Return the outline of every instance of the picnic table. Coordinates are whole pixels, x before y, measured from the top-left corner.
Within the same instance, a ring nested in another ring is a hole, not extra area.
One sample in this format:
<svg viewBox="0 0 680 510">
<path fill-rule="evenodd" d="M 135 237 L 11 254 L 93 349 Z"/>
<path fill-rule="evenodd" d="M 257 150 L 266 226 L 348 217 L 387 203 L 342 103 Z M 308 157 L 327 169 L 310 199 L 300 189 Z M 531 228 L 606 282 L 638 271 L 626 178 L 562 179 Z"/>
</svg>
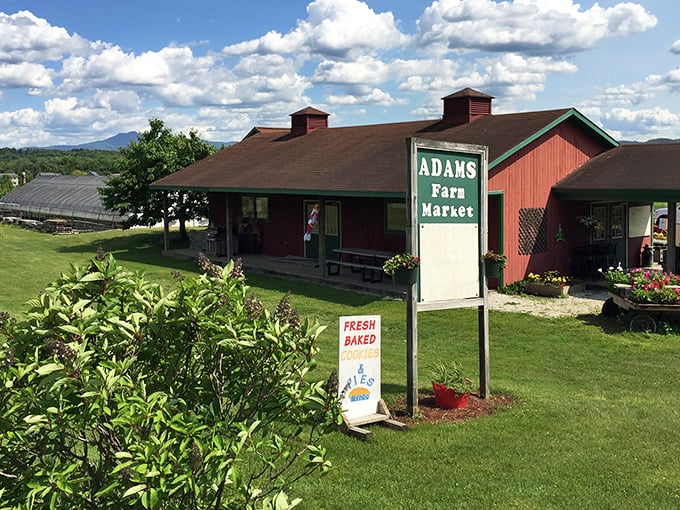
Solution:
<svg viewBox="0 0 680 510">
<path fill-rule="evenodd" d="M 347 247 L 344 248 L 337 248 L 332 251 L 337 254 L 337 260 L 327 260 L 328 275 L 338 275 L 341 267 L 349 267 L 352 272 L 362 272 L 362 281 L 381 282 L 383 278 L 383 262 L 396 254 L 392 252 L 361 248 Z"/>
</svg>

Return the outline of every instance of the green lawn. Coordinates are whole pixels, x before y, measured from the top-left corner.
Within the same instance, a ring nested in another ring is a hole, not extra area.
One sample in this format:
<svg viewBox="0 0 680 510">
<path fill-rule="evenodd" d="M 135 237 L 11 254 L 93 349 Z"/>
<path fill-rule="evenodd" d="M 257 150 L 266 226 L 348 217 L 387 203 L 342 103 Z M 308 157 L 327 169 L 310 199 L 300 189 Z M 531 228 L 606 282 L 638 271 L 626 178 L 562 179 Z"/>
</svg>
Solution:
<svg viewBox="0 0 680 510">
<path fill-rule="evenodd" d="M 328 475 L 296 484 L 292 496 L 303 497 L 302 509 L 419 509 L 480 508 L 563 509 L 680 508 L 680 389 L 677 383 L 680 373 L 680 336 L 650 335 L 627 333 L 621 325 L 593 316 L 551 319 L 491 311 L 490 319 L 491 392 L 511 394 L 517 399 L 515 405 L 496 415 L 462 423 L 436 425 L 418 424 L 405 433 L 370 425 L 375 439 L 366 443 L 335 432 L 325 440 L 334 467 Z M 172 285 L 170 270 L 196 271 L 191 263 L 161 257 L 162 233 L 146 230 L 62 236 L 46 235 L 0 225 L 0 308 L 19 316 L 24 303 L 74 262 L 84 263 L 100 246 L 115 255 L 122 265 L 144 271 L 150 278 Z M 329 327 L 321 338 L 318 377 L 325 377 L 337 364 L 337 318 L 342 315 L 379 314 L 382 319 L 382 393 L 388 403 L 405 392 L 405 303 L 257 275 L 247 276 L 254 292 L 266 303 L 274 305 L 287 290 L 292 291 L 291 303 L 304 316 L 317 318 Z M 419 386 L 428 391 L 427 367 L 433 359 L 459 359 L 475 378 L 477 371 L 477 311 L 472 309 L 419 313 Z"/>
</svg>

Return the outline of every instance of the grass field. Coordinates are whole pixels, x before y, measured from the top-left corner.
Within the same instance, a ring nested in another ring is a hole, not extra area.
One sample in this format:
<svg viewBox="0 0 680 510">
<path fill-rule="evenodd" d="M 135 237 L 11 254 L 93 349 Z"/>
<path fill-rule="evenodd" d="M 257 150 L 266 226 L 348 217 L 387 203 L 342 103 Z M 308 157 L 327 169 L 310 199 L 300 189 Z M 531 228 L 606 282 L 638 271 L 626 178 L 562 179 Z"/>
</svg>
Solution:
<svg viewBox="0 0 680 510">
<path fill-rule="evenodd" d="M 455 424 L 416 424 L 406 434 L 373 425 L 374 441 L 362 442 L 336 432 L 324 439 L 334 466 L 328 475 L 303 481 L 294 487 L 292 495 L 303 498 L 302 509 L 447 509 L 452 508 L 595 509 L 680 508 L 680 387 L 680 336 L 650 335 L 629 333 L 617 323 L 590 316 L 551 319 L 491 311 L 490 316 L 491 390 L 516 397 L 515 405 L 493 416 Z M 121 265 L 144 271 L 150 278 L 172 286 L 171 269 L 194 272 L 194 264 L 161 257 L 162 233 L 148 230 L 60 236 L 47 235 L 0 226 L 0 309 L 20 316 L 25 303 L 73 263 L 86 263 L 99 246 L 115 255 Z M 405 392 L 405 303 L 263 276 L 247 275 L 254 292 L 266 303 L 275 304 L 288 289 L 292 292 L 291 303 L 304 316 L 317 318 L 329 327 L 321 338 L 318 377 L 325 377 L 337 364 L 337 323 L 340 315 L 378 314 L 382 321 L 382 394 L 389 403 Z M 475 379 L 477 372 L 477 310 L 464 309 L 419 313 L 419 386 L 428 392 L 427 366 L 435 359 L 459 359 Z"/>
</svg>

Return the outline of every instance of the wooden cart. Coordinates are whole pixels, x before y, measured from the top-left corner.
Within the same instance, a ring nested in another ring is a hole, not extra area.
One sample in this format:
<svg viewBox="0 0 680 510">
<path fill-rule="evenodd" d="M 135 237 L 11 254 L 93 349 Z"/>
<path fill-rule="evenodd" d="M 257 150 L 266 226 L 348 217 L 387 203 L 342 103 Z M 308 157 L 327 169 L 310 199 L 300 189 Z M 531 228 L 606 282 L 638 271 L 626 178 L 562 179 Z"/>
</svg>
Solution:
<svg viewBox="0 0 680 510">
<path fill-rule="evenodd" d="M 656 332 L 658 326 L 658 322 L 663 320 L 672 321 L 680 320 L 680 305 L 666 304 L 649 304 L 637 303 L 632 301 L 620 293 L 609 291 L 611 301 L 619 307 L 625 314 L 625 318 L 628 322 L 630 331 L 641 332 Z"/>
</svg>

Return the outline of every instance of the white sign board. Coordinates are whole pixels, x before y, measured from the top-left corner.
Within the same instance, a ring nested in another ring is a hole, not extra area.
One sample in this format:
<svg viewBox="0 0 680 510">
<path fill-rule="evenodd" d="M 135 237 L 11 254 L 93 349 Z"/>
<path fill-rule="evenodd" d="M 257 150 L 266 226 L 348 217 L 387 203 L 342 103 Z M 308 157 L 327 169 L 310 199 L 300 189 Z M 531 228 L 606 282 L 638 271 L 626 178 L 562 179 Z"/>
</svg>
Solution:
<svg viewBox="0 0 680 510">
<path fill-rule="evenodd" d="M 421 265 L 419 282 L 420 302 L 439 302 L 451 299 L 455 300 L 480 297 L 479 262 L 480 257 L 479 248 L 479 229 L 477 224 L 419 224 L 419 253 L 427 255 L 425 262 Z"/>
<path fill-rule="evenodd" d="M 629 233 L 628 238 L 650 236 L 651 234 L 651 206 L 635 206 L 629 208 Z"/>
<path fill-rule="evenodd" d="M 375 413 L 381 397 L 380 392 L 381 327 L 380 316 L 344 316 L 339 318 L 339 350 L 338 391 L 342 399 L 341 404 L 345 416 L 350 419 Z"/>
<path fill-rule="evenodd" d="M 485 285 L 483 279 L 481 254 L 486 250 L 487 238 L 487 148 L 482 146 L 442 142 L 413 138 L 409 140 L 410 221 L 412 230 L 410 251 L 421 257 L 417 289 L 418 310 L 441 309 L 465 306 L 478 306 L 482 304 Z"/>
</svg>

